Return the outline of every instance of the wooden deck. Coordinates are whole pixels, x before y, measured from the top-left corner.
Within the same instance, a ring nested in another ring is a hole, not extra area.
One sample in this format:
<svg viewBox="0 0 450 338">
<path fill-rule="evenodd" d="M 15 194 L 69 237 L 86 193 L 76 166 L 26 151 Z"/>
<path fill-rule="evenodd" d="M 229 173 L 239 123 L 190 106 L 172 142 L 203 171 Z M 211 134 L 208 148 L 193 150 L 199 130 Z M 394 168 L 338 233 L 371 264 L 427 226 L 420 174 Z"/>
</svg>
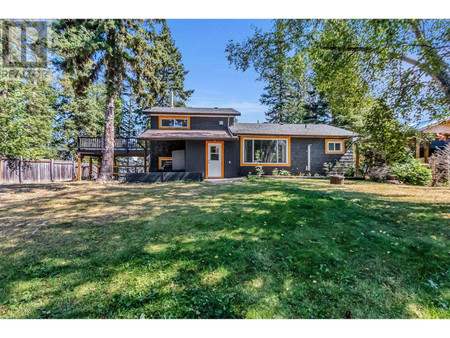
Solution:
<svg viewBox="0 0 450 338">
<path fill-rule="evenodd" d="M 144 144 L 134 138 L 115 138 L 115 148 L 114 152 L 116 156 L 144 156 L 145 149 L 144 148 Z M 98 156 L 102 154 L 103 138 L 101 137 L 86 137 L 78 137 L 77 142 L 78 153 L 82 155 L 92 155 Z"/>
</svg>

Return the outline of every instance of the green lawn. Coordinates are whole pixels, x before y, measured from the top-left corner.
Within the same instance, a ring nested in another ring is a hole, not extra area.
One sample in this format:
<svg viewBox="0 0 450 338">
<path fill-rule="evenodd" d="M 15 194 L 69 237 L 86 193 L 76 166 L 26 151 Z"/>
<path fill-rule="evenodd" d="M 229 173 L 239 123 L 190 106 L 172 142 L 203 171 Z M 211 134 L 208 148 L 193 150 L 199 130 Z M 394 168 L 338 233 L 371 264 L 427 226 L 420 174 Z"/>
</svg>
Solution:
<svg viewBox="0 0 450 338">
<path fill-rule="evenodd" d="M 145 185 L 116 184 L 103 186 L 87 183 L 10 186 L 0 186 L 0 317 L 5 318 L 403 318 L 450 318 L 449 252 L 450 192 L 449 188 L 424 188 L 350 181 L 344 186 L 332 186 L 323 180 L 264 180 L 224 183 L 180 183 Z"/>
</svg>

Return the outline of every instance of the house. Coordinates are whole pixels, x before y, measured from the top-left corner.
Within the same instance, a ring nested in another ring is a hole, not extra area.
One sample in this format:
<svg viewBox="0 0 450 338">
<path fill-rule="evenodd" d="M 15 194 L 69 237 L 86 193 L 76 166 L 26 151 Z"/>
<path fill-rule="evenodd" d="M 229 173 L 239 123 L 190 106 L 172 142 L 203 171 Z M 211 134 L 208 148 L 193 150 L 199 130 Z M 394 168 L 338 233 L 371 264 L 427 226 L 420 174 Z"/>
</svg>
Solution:
<svg viewBox="0 0 450 338">
<path fill-rule="evenodd" d="M 236 118 L 242 114 L 231 108 L 155 107 L 142 111 L 150 115 L 151 127 L 136 138 L 149 155 L 149 172 L 161 171 L 198 172 L 208 179 L 244 176 L 254 172 L 257 165 L 261 165 L 266 174 L 271 174 L 273 169 L 285 169 L 294 174 L 302 173 L 325 174 L 324 167 L 326 163 L 353 162 L 353 154 L 351 139 L 356 134 L 347 130 L 323 124 L 282 124 L 260 123 L 236 123 Z M 145 160 L 145 173 L 147 168 Z"/>
<path fill-rule="evenodd" d="M 422 134 L 434 134 L 434 140 L 430 141 L 426 141 L 422 143 L 416 142 L 416 158 L 423 158 L 424 162 L 428 163 L 429 156 L 433 154 L 436 148 L 441 148 L 450 142 L 450 118 L 449 120 L 443 121 L 436 120 L 421 122 L 411 126 L 418 130 Z"/>
</svg>

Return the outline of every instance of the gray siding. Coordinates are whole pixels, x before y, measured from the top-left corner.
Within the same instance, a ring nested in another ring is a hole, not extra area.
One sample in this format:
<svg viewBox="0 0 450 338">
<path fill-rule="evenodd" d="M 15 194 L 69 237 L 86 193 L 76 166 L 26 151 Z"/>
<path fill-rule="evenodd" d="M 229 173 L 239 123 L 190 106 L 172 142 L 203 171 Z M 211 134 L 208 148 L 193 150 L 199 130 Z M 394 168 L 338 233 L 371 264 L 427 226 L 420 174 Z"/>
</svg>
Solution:
<svg viewBox="0 0 450 338">
<path fill-rule="evenodd" d="M 306 169 L 308 158 L 307 152 L 308 144 L 311 144 L 311 174 L 325 174 L 324 167 L 325 163 L 334 163 L 337 161 L 353 163 L 353 152 L 352 147 L 348 147 L 346 143 L 346 154 L 325 154 L 325 139 L 321 138 L 297 138 L 291 137 L 291 167 L 279 166 L 263 166 L 264 173 L 270 175 L 275 168 L 288 170 L 295 175 L 299 173 L 308 173 Z M 253 175 L 255 171 L 253 166 L 240 166 L 240 176 L 246 176 L 250 171 Z"/>
<path fill-rule="evenodd" d="M 227 117 L 190 117 L 190 130 L 227 130 Z M 158 120 L 158 116 L 151 116 L 151 129 L 159 129 Z M 230 126 L 232 123 L 234 117 L 230 117 Z M 223 125 L 219 125 L 219 121 L 223 121 Z"/>
<path fill-rule="evenodd" d="M 172 151 L 177 150 L 181 150 L 185 149 L 185 141 L 150 141 L 150 171 L 158 171 L 158 157 L 172 157 Z"/>
<path fill-rule="evenodd" d="M 205 141 L 186 141 L 186 160 L 185 171 L 190 172 L 200 172 L 205 173 Z"/>
<path fill-rule="evenodd" d="M 191 172 L 203 172 L 205 175 L 206 155 L 206 141 L 186 141 L 186 166 L 185 170 Z M 224 144 L 224 177 L 235 177 L 239 176 L 239 142 L 235 141 L 225 141 Z"/>
</svg>

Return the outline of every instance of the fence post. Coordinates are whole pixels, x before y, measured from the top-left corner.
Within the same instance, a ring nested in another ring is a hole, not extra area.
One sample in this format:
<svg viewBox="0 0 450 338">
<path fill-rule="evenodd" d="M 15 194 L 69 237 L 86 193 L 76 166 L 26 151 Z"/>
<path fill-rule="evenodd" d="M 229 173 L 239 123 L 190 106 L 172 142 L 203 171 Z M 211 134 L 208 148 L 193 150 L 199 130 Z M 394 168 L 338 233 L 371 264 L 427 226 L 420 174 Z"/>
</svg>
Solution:
<svg viewBox="0 0 450 338">
<path fill-rule="evenodd" d="M 22 172 L 22 159 L 23 161 L 22 155 L 19 160 L 19 183 L 23 183 Z"/>
<path fill-rule="evenodd" d="M 72 181 L 76 180 L 75 179 L 75 163 L 73 155 L 72 157 Z"/>
<path fill-rule="evenodd" d="M 50 161 L 50 181 L 53 182 L 54 182 L 54 161 L 52 158 Z"/>
</svg>

